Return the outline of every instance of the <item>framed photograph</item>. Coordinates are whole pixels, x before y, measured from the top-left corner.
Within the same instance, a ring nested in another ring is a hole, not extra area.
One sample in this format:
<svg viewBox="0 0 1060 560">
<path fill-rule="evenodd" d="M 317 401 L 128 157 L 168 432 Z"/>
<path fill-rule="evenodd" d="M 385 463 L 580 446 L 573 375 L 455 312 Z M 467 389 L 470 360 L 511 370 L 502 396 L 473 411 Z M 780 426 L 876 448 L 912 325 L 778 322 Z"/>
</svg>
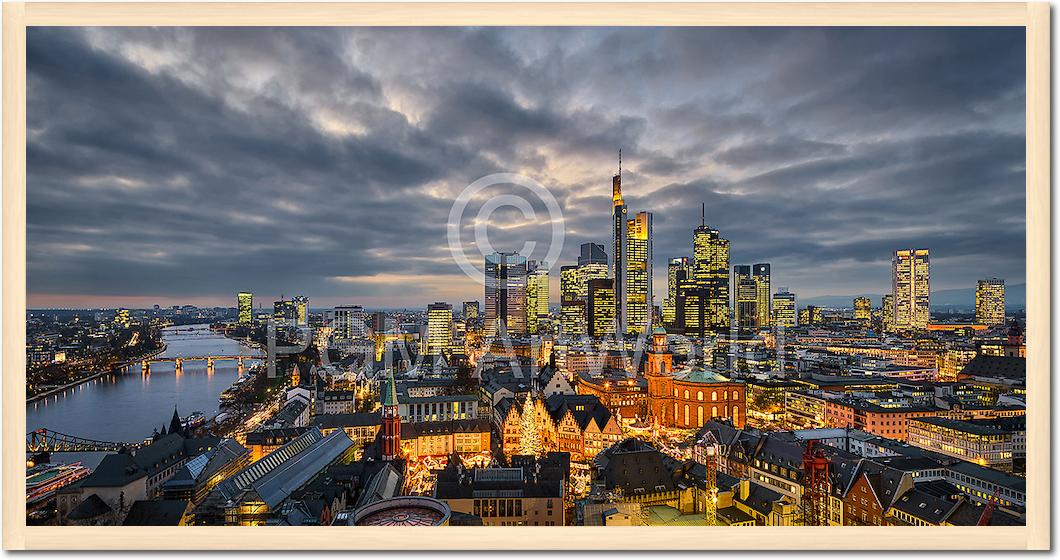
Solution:
<svg viewBox="0 0 1060 560">
<path fill-rule="evenodd" d="M 444 4 L 10 3 L 3 4 L 3 544 L 5 549 L 858 549 L 1050 549 L 1050 6 L 1036 3 L 741 4 Z"/>
</svg>

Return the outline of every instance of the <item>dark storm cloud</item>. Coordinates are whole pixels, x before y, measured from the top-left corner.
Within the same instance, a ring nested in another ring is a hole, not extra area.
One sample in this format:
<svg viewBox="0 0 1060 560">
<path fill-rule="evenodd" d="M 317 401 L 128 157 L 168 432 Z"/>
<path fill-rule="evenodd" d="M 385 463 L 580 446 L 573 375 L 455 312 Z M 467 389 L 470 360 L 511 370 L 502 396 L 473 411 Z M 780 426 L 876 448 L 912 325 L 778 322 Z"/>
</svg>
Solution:
<svg viewBox="0 0 1060 560">
<path fill-rule="evenodd" d="M 609 244 L 610 179 L 622 147 L 624 194 L 631 211 L 654 212 L 656 280 L 660 289 L 667 257 L 690 254 L 691 232 L 705 202 L 708 222 L 732 241 L 733 262 L 773 262 L 774 282 L 805 295 L 883 293 L 888 285 L 889 254 L 898 247 L 930 247 L 933 288 L 968 287 L 979 277 L 1000 276 L 1015 284 L 1024 278 L 1024 62 L 1022 29 L 766 28 L 671 29 L 551 28 L 472 29 L 32 28 L 27 35 L 28 256 L 30 304 L 228 303 L 237 290 L 252 290 L 263 299 L 303 292 L 319 304 L 358 302 L 373 306 L 419 306 L 429 301 L 481 297 L 479 286 L 461 274 L 447 250 L 446 224 L 453 201 L 467 184 L 490 173 L 517 172 L 544 184 L 562 207 L 567 241 L 559 265 L 574 261 L 580 242 Z M 549 240 L 546 207 L 521 186 L 498 185 L 472 200 L 459 229 L 468 255 L 479 265 L 473 217 L 485 202 L 508 193 L 531 201 L 535 220 L 502 206 L 488 220 L 489 242 L 497 249 L 518 250 L 528 239 L 545 248 Z"/>
</svg>

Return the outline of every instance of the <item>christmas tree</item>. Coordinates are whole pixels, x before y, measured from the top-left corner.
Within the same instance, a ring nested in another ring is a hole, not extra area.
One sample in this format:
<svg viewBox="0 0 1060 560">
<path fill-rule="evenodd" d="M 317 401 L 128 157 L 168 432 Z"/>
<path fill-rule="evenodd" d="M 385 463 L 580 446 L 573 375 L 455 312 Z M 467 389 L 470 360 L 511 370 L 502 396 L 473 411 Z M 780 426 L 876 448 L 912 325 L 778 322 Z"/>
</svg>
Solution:
<svg viewBox="0 0 1060 560">
<path fill-rule="evenodd" d="M 532 397 L 528 396 L 525 400 L 521 414 L 521 437 L 520 454 L 527 455 L 537 456 L 541 455 L 541 438 L 540 429 Z"/>
</svg>

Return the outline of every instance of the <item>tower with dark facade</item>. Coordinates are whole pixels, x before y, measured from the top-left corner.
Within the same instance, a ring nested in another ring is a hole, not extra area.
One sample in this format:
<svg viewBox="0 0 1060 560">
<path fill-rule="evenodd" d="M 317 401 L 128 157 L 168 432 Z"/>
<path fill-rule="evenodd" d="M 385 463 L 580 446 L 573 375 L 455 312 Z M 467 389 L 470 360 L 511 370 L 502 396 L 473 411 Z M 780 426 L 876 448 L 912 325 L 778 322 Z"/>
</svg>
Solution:
<svg viewBox="0 0 1060 560">
<path fill-rule="evenodd" d="M 383 397 L 381 421 L 382 439 L 382 458 L 386 461 L 393 461 L 400 456 L 400 442 L 401 422 L 395 381 L 392 371 L 388 376 L 383 392 Z"/>
</svg>

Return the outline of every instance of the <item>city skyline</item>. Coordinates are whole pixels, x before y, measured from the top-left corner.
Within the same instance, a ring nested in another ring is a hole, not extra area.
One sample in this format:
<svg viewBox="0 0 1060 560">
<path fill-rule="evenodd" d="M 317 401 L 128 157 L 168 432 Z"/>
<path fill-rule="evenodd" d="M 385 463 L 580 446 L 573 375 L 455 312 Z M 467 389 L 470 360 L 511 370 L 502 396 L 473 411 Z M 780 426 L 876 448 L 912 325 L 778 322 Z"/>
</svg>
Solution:
<svg viewBox="0 0 1060 560">
<path fill-rule="evenodd" d="M 927 247 L 932 255 L 931 289 L 974 288 L 981 278 L 1000 277 L 1011 287 L 1024 282 L 1023 29 L 658 29 L 170 30 L 33 28 L 27 33 L 28 115 L 28 279 L 30 307 L 145 307 L 186 303 L 232 307 L 236 291 L 252 292 L 268 303 L 280 294 L 305 293 L 318 308 L 351 303 L 367 307 L 424 308 L 431 302 L 481 300 L 483 288 L 460 273 L 445 245 L 445 217 L 457 193 L 476 178 L 495 172 L 521 172 L 547 186 L 563 208 L 567 239 L 550 281 L 552 306 L 559 305 L 559 267 L 575 263 L 581 243 L 611 244 L 609 190 L 617 149 L 623 149 L 623 195 L 628 208 L 653 213 L 655 305 L 667 296 L 667 261 L 688 255 L 704 202 L 707 224 L 732 242 L 732 264 L 769 262 L 774 286 L 787 286 L 800 297 L 887 293 L 892 253 L 902 247 Z M 547 227 L 498 211 L 492 222 L 513 218 L 510 227 L 490 228 L 492 244 L 499 251 L 518 250 L 523 241 L 548 234 Z M 408 63 L 428 48 L 456 61 L 427 66 Z"/>
</svg>

